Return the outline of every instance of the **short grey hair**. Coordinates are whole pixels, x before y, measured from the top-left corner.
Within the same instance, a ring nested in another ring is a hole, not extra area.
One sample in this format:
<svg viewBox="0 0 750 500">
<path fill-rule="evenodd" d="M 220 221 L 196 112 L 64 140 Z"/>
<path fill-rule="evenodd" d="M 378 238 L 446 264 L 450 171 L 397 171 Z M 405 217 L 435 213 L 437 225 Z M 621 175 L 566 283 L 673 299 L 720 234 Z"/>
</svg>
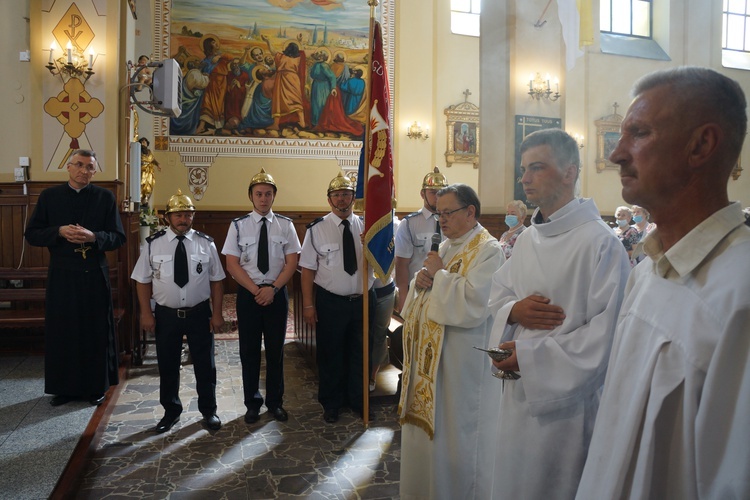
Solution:
<svg viewBox="0 0 750 500">
<path fill-rule="evenodd" d="M 519 200 L 513 200 L 507 204 L 509 205 L 507 206 L 512 206 L 514 207 L 519 211 L 520 215 L 519 219 L 524 220 L 527 214 L 528 209 L 526 205 L 523 201 Z"/>
<path fill-rule="evenodd" d="M 733 164 L 740 155 L 747 128 L 746 98 L 742 89 L 736 81 L 708 68 L 689 66 L 682 66 L 658 71 L 645 75 L 635 83 L 632 93 L 634 97 L 659 86 L 671 86 L 673 91 L 672 95 L 680 101 L 675 111 L 676 119 L 701 120 L 718 122 L 727 138 L 726 156 L 725 160 Z"/>
<path fill-rule="evenodd" d="M 86 157 L 93 158 L 94 162 L 97 167 L 99 166 L 98 160 L 96 154 L 93 150 L 79 149 L 72 152 L 68 159 L 67 163 L 71 163 L 74 156 L 82 156 Z"/>
<path fill-rule="evenodd" d="M 455 194 L 457 199 L 462 206 L 475 206 L 475 218 L 479 218 L 481 214 L 481 205 L 477 193 L 468 185 L 460 183 L 452 184 L 439 190 L 436 194 L 438 198 L 444 195 L 451 193 Z"/>
<path fill-rule="evenodd" d="M 632 216 L 633 216 L 632 212 L 630 208 L 626 206 L 619 206 L 615 211 L 615 216 L 616 218 L 618 213 L 623 213 L 623 212 L 627 214 L 628 218 L 632 220 Z"/>
</svg>

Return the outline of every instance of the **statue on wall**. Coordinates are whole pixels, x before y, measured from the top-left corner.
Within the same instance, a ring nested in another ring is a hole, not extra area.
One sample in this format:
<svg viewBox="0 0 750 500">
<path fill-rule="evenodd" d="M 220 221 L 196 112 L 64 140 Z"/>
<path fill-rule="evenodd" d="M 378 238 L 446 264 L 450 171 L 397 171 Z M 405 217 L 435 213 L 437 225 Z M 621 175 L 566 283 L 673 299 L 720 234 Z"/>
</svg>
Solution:
<svg viewBox="0 0 750 500">
<path fill-rule="evenodd" d="M 155 169 L 161 170 L 159 163 L 155 158 L 152 151 L 149 148 L 150 143 L 148 139 L 142 136 L 139 140 L 141 147 L 141 204 L 148 207 L 155 183 Z"/>
</svg>

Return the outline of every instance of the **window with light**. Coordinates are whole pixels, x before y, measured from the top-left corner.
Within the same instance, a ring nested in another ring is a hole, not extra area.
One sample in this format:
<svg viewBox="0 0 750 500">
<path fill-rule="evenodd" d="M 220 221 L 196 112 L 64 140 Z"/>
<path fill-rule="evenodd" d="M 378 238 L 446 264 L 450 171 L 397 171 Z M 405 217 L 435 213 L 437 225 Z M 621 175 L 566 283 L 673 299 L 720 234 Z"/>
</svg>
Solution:
<svg viewBox="0 0 750 500">
<path fill-rule="evenodd" d="M 750 16 L 748 12 L 748 6 L 749 2 L 746 0 L 723 0 L 722 23 L 722 65 L 725 67 L 739 69 L 750 69 L 750 39 L 748 36 L 748 28 L 750 28 Z"/>
<path fill-rule="evenodd" d="M 480 0 L 451 0 L 451 32 L 455 34 L 480 37 Z"/>
<path fill-rule="evenodd" d="M 652 10 L 653 6 L 651 0 L 602 0 L 600 4 L 600 32 L 609 33 L 642 38 L 652 38 Z"/>
</svg>

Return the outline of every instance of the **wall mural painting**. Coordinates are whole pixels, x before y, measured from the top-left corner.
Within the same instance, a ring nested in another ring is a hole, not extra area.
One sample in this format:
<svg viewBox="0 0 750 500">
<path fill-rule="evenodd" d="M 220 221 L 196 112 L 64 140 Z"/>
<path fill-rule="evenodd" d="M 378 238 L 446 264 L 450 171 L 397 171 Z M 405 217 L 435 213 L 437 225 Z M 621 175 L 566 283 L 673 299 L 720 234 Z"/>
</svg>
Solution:
<svg viewBox="0 0 750 500">
<path fill-rule="evenodd" d="M 155 149 L 178 151 L 188 169 L 209 167 L 217 156 L 253 156 L 303 158 L 335 158 L 343 169 L 356 169 L 368 114 L 365 97 L 370 9 L 365 0 L 219 0 L 209 3 L 193 0 L 163 0 L 155 5 L 155 44 L 158 59 L 173 58 L 179 63 L 183 76 L 181 88 L 182 112 L 180 117 L 156 119 L 154 127 Z M 394 22 L 392 0 L 382 0 L 375 14 L 384 26 L 386 40 Z M 202 196 L 207 186 L 207 175 L 205 185 L 190 187 L 194 194 Z M 386 56 L 391 67 L 392 42 L 387 41 Z"/>
<path fill-rule="evenodd" d="M 363 0 L 259 0 L 242 2 L 242 6 L 227 1 L 208 4 L 185 0 L 173 0 L 170 27 L 170 56 L 177 60 L 183 72 L 183 109 L 181 117 L 170 119 L 169 132 L 171 136 L 224 136 L 320 139 L 361 140 L 367 115 L 364 96 L 369 19 L 369 8 Z"/>
</svg>

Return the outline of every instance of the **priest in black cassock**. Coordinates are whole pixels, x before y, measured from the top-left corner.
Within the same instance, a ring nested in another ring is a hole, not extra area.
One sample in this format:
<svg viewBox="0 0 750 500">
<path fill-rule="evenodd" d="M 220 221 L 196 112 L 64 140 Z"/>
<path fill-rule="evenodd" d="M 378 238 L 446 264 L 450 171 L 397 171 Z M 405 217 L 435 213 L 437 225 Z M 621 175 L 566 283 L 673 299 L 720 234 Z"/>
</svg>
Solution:
<svg viewBox="0 0 750 500">
<path fill-rule="evenodd" d="M 118 383 L 118 351 L 116 343 L 109 271 L 105 252 L 114 250 L 124 244 L 126 238 L 120 219 L 114 194 L 109 190 L 90 184 L 99 166 L 94 151 L 77 150 L 70 157 L 67 164 L 69 179 L 66 184 L 49 188 L 41 193 L 25 233 L 26 240 L 33 246 L 46 246 L 50 253 L 45 308 L 45 393 L 55 395 L 49 403 L 56 407 L 73 399 L 89 400 L 94 405 L 101 404 L 109 387 Z"/>
</svg>

